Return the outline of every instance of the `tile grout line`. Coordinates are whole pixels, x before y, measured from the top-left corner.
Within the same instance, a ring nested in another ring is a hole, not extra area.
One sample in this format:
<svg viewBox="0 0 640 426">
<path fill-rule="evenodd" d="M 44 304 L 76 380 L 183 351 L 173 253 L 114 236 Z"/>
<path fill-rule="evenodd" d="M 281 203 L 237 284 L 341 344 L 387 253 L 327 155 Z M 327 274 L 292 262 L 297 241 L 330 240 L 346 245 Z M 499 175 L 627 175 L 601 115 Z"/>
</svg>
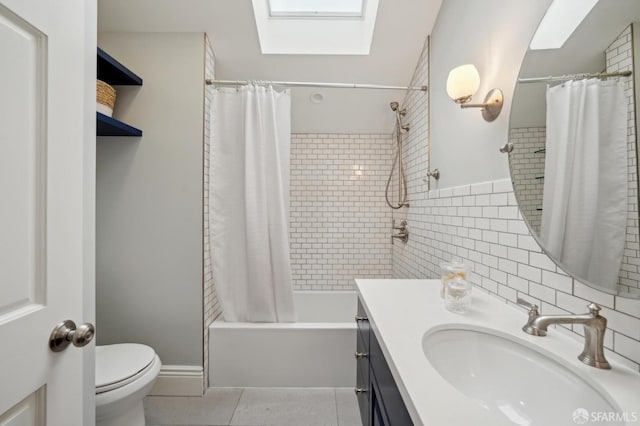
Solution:
<svg viewBox="0 0 640 426">
<path fill-rule="evenodd" d="M 339 410 L 338 405 L 336 388 L 333 388 L 334 400 L 334 402 L 336 410 L 336 425 L 339 426 L 340 426 L 340 421 Z"/>
<path fill-rule="evenodd" d="M 233 420 L 235 416 L 237 408 L 238 408 L 239 404 L 240 401 L 244 393 L 245 389 L 246 388 L 241 388 L 241 390 L 240 394 L 236 403 L 231 417 L 228 423 L 230 424 L 227 426 L 231 426 L 233 424 Z"/>
</svg>

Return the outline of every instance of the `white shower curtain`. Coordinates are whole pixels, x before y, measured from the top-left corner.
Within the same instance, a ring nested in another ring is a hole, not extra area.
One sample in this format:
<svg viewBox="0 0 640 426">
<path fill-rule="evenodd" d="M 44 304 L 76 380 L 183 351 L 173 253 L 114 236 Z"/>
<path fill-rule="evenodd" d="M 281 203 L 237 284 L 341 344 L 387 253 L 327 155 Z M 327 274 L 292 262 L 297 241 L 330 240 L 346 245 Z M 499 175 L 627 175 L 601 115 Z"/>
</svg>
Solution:
<svg viewBox="0 0 640 426">
<path fill-rule="evenodd" d="M 290 104 L 289 90 L 279 92 L 270 86 L 249 85 L 242 88 L 216 88 L 212 101 L 210 121 L 212 136 L 210 149 L 209 198 L 209 232 L 213 277 L 225 321 L 258 322 L 295 322 L 290 266 L 288 221 L 289 216 Z"/>
<path fill-rule="evenodd" d="M 621 82 L 591 79 L 570 82 L 547 89 L 547 134 L 542 219 L 540 237 L 549 252 L 579 278 L 615 290 L 625 244 L 627 209 L 627 102 Z"/>
</svg>

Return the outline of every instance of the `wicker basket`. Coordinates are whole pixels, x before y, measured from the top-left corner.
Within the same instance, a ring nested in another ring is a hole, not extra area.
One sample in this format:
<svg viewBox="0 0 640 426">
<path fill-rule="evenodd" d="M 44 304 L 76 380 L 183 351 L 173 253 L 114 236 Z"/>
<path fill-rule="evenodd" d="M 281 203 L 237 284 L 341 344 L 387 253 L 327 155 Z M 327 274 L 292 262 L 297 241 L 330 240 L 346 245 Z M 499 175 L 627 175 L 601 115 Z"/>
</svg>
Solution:
<svg viewBox="0 0 640 426">
<path fill-rule="evenodd" d="M 109 116 L 110 117 L 112 116 L 116 98 L 116 92 L 114 88 L 106 83 L 100 80 L 96 80 L 96 105 L 97 111 Z"/>
</svg>

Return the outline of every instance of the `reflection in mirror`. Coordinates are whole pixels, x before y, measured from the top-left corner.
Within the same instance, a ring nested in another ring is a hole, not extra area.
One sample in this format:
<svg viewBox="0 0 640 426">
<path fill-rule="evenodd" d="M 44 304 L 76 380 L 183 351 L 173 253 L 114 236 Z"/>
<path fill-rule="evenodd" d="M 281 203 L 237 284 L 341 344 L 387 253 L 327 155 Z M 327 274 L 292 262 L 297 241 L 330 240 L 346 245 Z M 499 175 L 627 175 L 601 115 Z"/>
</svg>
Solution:
<svg viewBox="0 0 640 426">
<path fill-rule="evenodd" d="M 638 210 L 638 182 L 635 103 L 634 87 L 640 87 L 632 73 L 635 61 L 640 59 L 633 48 L 640 49 L 640 31 L 640 4 L 639 0 L 600 0 L 560 48 L 528 51 L 523 62 L 513 101 L 509 139 L 515 146 L 509 157 L 512 178 L 519 207 L 532 232 L 546 253 L 568 273 L 584 283 L 603 291 L 625 297 L 640 297 L 640 250 Z"/>
</svg>

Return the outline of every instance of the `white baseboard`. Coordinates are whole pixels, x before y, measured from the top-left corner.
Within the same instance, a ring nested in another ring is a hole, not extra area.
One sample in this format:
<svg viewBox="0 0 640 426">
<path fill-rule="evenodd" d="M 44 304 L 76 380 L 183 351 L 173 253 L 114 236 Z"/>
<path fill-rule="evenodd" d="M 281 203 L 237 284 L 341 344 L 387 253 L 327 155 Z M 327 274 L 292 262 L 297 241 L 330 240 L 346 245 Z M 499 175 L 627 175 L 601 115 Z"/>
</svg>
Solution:
<svg viewBox="0 0 640 426">
<path fill-rule="evenodd" d="M 152 396 L 203 396 L 203 368 L 199 366 L 167 365 L 163 365 L 154 385 L 149 394 Z"/>
</svg>

